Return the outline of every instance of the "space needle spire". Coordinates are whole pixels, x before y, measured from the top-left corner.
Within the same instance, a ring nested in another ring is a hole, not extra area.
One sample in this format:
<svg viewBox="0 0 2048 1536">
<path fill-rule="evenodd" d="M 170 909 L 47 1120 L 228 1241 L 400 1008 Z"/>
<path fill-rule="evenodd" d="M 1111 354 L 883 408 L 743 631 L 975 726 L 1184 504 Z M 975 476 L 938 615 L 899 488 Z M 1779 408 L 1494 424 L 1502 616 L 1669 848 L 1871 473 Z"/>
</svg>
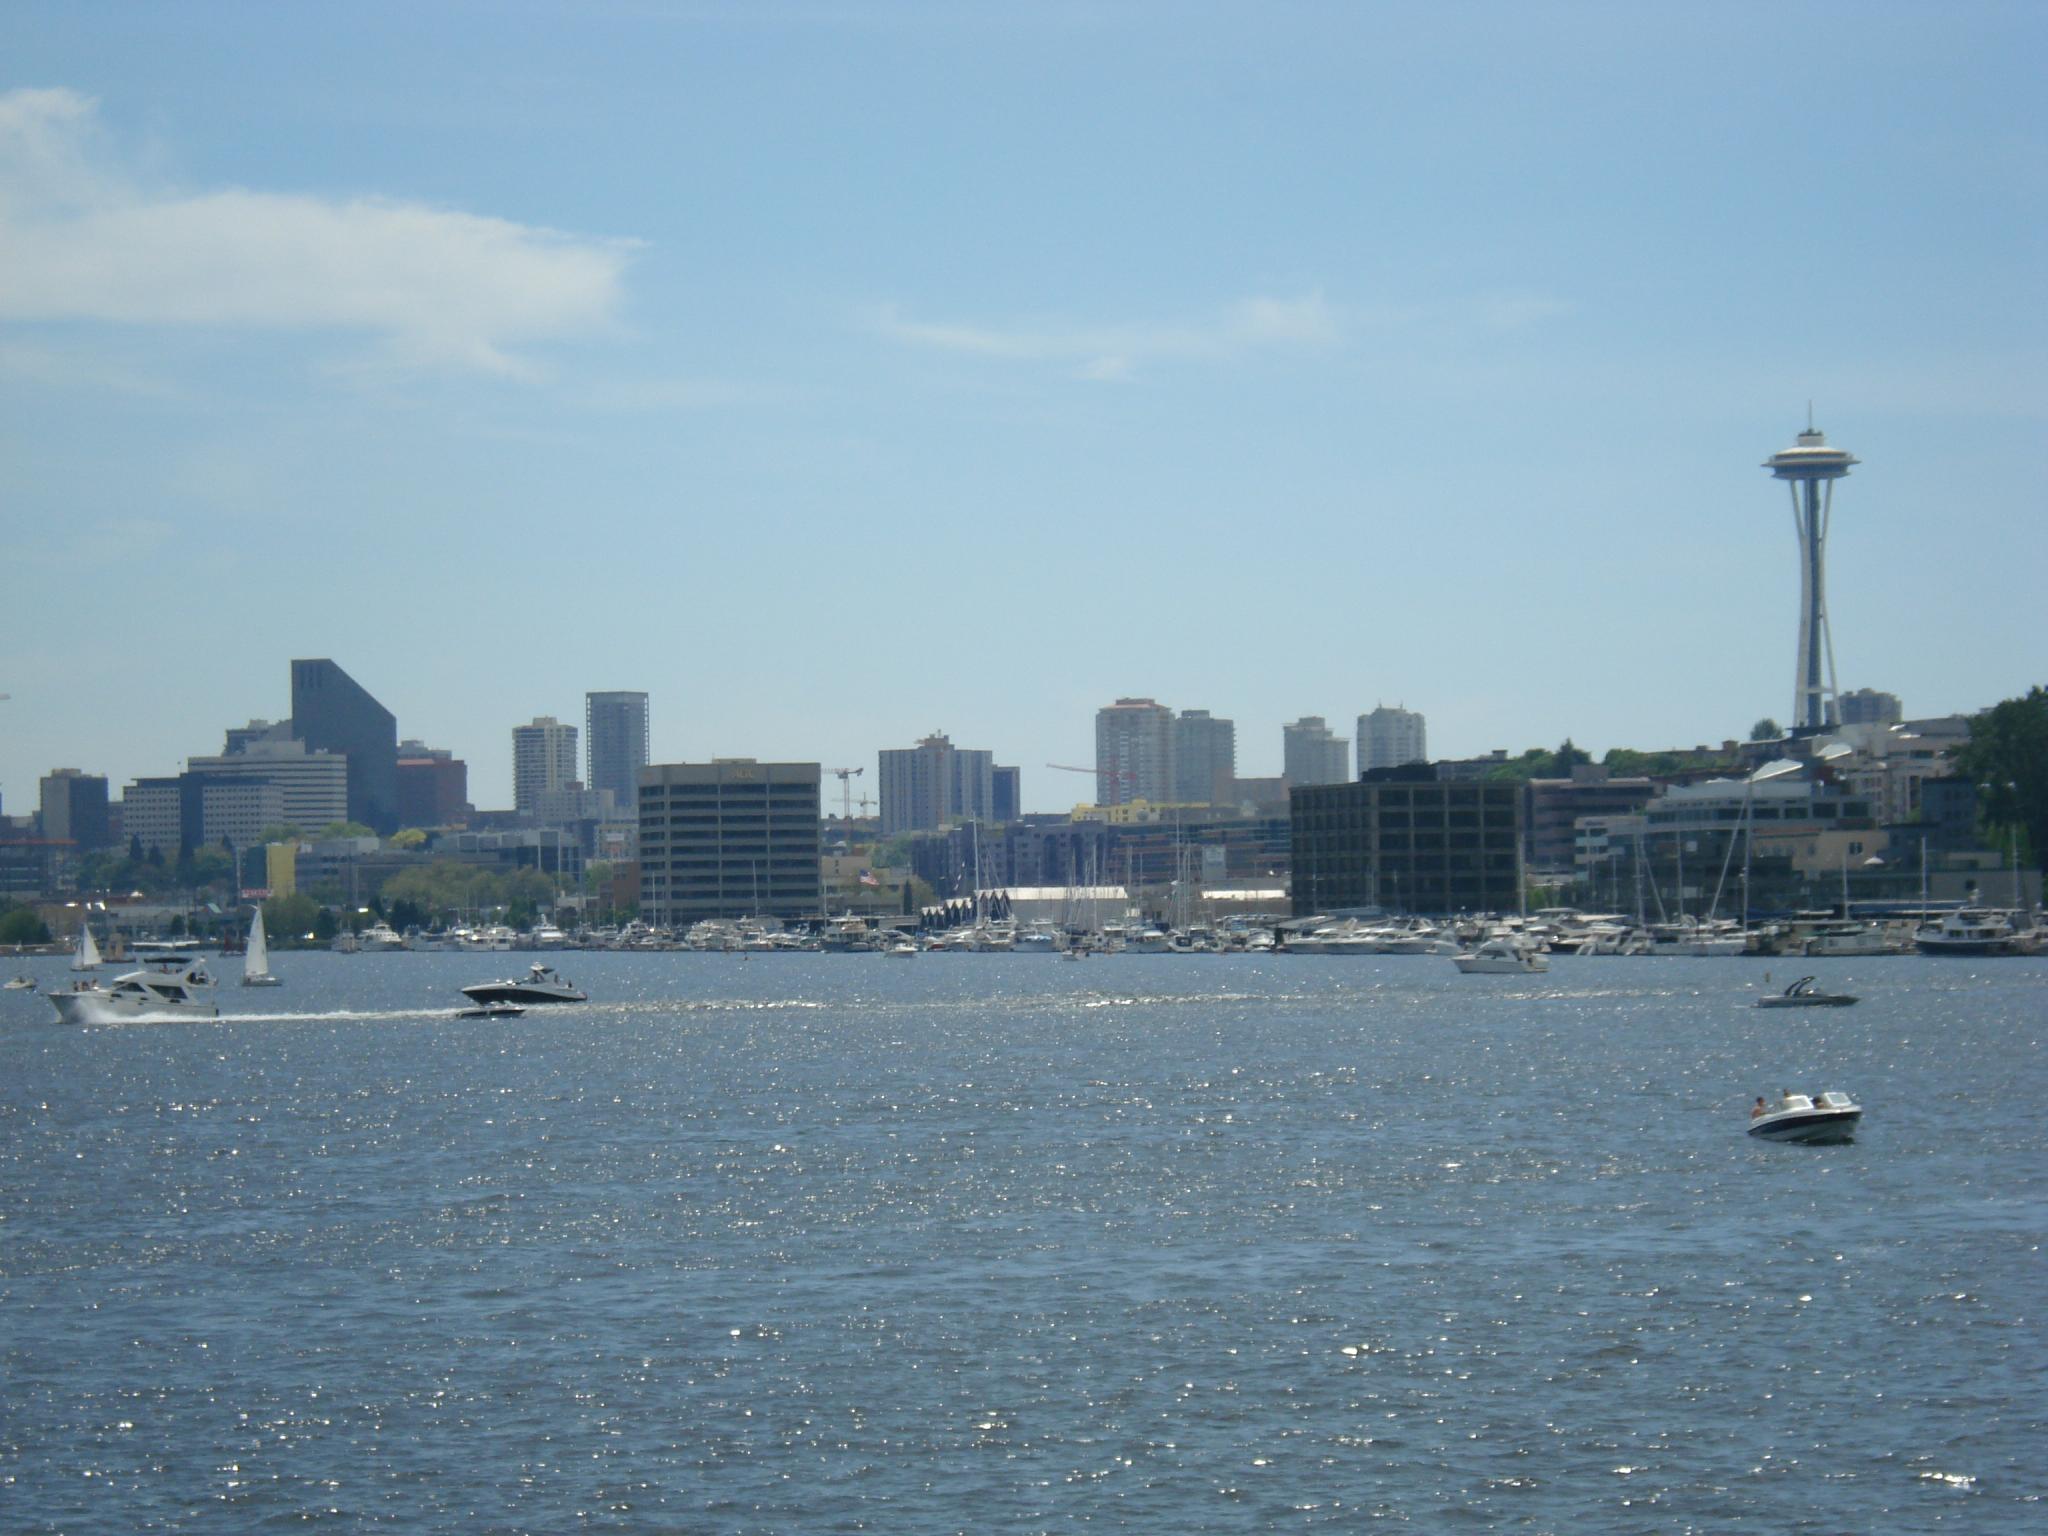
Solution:
<svg viewBox="0 0 2048 1536">
<path fill-rule="evenodd" d="M 1793 715 L 1794 731 L 1817 731 L 1838 723 L 1836 676 L 1825 600 L 1824 559 L 1834 482 L 1846 476 L 1859 461 L 1841 449 L 1829 447 L 1824 435 L 1813 426 L 1810 405 L 1808 426 L 1793 446 L 1773 455 L 1763 466 L 1789 485 L 1801 566 L 1801 609 Z"/>
</svg>

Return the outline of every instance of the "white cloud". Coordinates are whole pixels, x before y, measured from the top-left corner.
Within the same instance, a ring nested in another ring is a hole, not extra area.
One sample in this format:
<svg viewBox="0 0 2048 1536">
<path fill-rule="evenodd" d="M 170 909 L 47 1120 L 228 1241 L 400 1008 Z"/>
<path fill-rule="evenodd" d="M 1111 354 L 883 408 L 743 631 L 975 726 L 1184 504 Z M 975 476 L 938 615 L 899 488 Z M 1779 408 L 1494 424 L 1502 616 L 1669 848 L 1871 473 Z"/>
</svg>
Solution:
<svg viewBox="0 0 2048 1536">
<path fill-rule="evenodd" d="M 1254 297 L 1186 323 L 1152 326 L 1039 324 L 1004 327 L 911 320 L 893 306 L 881 306 L 867 317 L 874 330 L 902 344 L 1013 361 L 1045 361 L 1068 365 L 1080 378 L 1121 381 L 1143 364 L 1165 360 L 1221 359 L 1255 349 L 1281 347 L 1325 347 L 1337 344 L 1343 337 L 1343 320 L 1318 291 L 1292 298 Z"/>
<path fill-rule="evenodd" d="M 403 363 L 513 373 L 527 371 L 513 347 L 600 331 L 613 321 L 632 242 L 573 236 L 506 220 L 383 198 L 336 199 L 231 188 L 195 193 L 160 192 L 137 185 L 106 146 L 93 100 L 62 89 L 0 93 L 0 322 L 96 321 L 116 324 L 358 332 L 381 339 L 389 356 Z"/>
</svg>

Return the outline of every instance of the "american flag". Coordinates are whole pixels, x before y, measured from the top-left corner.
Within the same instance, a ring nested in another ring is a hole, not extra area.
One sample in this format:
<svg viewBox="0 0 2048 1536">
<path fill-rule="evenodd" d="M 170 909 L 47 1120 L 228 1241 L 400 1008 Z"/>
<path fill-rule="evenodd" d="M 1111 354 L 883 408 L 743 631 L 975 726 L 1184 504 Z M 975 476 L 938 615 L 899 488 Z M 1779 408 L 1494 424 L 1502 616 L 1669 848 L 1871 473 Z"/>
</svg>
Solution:
<svg viewBox="0 0 2048 1536">
<path fill-rule="evenodd" d="M 858 881 L 862 886 L 878 887 L 880 882 L 871 869 L 862 868 L 858 874 Z"/>
</svg>

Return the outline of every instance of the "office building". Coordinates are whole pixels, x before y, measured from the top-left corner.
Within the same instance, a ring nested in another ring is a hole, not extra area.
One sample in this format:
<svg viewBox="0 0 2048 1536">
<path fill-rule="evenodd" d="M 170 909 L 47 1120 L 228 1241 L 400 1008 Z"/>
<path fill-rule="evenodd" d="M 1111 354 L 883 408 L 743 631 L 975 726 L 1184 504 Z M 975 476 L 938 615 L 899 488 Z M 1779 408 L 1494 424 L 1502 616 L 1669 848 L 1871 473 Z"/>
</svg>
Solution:
<svg viewBox="0 0 2048 1536">
<path fill-rule="evenodd" d="M 238 849 L 254 848 L 263 842 L 265 831 L 286 823 L 282 790 L 277 782 L 258 777 L 215 779 L 209 775 L 188 774 L 183 777 L 199 779 L 200 824 L 195 846 L 218 846 L 226 844 Z"/>
<path fill-rule="evenodd" d="M 437 828 L 464 823 L 471 812 L 467 791 L 467 766 L 449 750 L 429 748 L 423 741 L 411 740 L 401 743 L 397 763 L 398 816 L 402 827 Z"/>
<path fill-rule="evenodd" d="M 180 776 L 161 776 L 135 780 L 124 789 L 122 804 L 123 827 L 134 848 L 145 856 L 154 851 L 167 860 L 175 860 L 187 845 L 184 788 Z"/>
<path fill-rule="evenodd" d="M 79 854 L 107 847 L 111 839 L 107 779 L 101 775 L 86 774 L 75 768 L 58 768 L 40 780 L 40 827 L 42 839 L 72 843 Z"/>
<path fill-rule="evenodd" d="M 1841 695 L 1839 701 L 1840 723 L 1845 726 L 1858 725 L 1891 725 L 1903 722 L 1903 708 L 1899 697 L 1887 692 L 1866 688 L 1853 690 Z"/>
<path fill-rule="evenodd" d="M 585 721 L 587 762 L 586 784 L 591 791 L 610 791 L 620 809 L 631 808 L 636 803 L 638 771 L 650 762 L 650 740 L 648 694 L 635 691 L 587 692 Z"/>
<path fill-rule="evenodd" d="M 1290 786 L 1342 783 L 1350 778 L 1349 757 L 1350 743 L 1330 731 L 1323 717 L 1307 716 L 1283 727 L 1283 776 Z"/>
<path fill-rule="evenodd" d="M 992 819 L 999 824 L 1018 821 L 1023 814 L 1021 802 L 1021 772 L 1019 767 L 997 765 L 992 770 Z"/>
<path fill-rule="evenodd" d="M 351 820 L 349 792 L 350 765 L 347 757 L 335 752 L 310 749 L 303 740 L 271 737 L 246 741 L 241 750 L 189 759 L 187 771 L 211 782 L 243 781 L 272 783 L 277 787 L 279 816 L 270 825 L 286 825 L 313 836 L 335 823 Z"/>
<path fill-rule="evenodd" d="M 1428 760 L 1424 717 L 1420 713 L 1381 705 L 1357 718 L 1356 732 L 1358 773 L 1362 775 L 1371 769 L 1394 767 Z"/>
<path fill-rule="evenodd" d="M 519 812 L 535 812 L 541 794 L 567 788 L 577 782 L 577 728 L 547 715 L 512 729 L 514 806 Z"/>
<path fill-rule="evenodd" d="M 1172 798 L 1176 803 L 1215 806 L 1232 805 L 1235 792 L 1235 722 L 1213 716 L 1206 710 L 1190 709 L 1181 711 L 1173 723 L 1172 753 L 1174 772 Z"/>
<path fill-rule="evenodd" d="M 395 717 L 330 659 L 292 660 L 291 664 L 292 708 L 291 734 L 312 750 L 339 754 L 347 763 L 347 819 L 387 836 L 398 828 L 396 782 L 397 736 Z"/>
<path fill-rule="evenodd" d="M 789 919 L 819 916 L 822 899 L 820 793 L 821 769 L 818 763 L 763 763 L 748 759 L 721 759 L 708 763 L 651 765 L 640 772 L 638 789 L 642 916 L 655 925 L 681 929 L 703 919 L 761 915 Z"/>
<path fill-rule="evenodd" d="M 1291 793 L 1292 904 L 1296 916 L 1342 909 L 1375 907 L 1440 916 L 1476 911 L 1511 912 L 1519 907 L 1521 874 L 1521 785 L 1502 781 L 1452 781 L 1397 776 L 1400 770 L 1387 770 L 1389 777 L 1360 782 L 1294 788 Z"/>
<path fill-rule="evenodd" d="M 1173 711 L 1149 698 L 1121 698 L 1098 711 L 1096 718 L 1096 804 L 1104 806 L 1121 805 L 1140 799 L 1155 803 L 1171 802 L 1174 798 Z"/>
<path fill-rule="evenodd" d="M 994 821 L 994 769 L 991 751 L 956 748 L 944 734 L 932 734 L 910 749 L 885 749 L 878 754 L 881 828 L 884 837 L 907 831 L 932 830 L 953 824 Z"/>
</svg>

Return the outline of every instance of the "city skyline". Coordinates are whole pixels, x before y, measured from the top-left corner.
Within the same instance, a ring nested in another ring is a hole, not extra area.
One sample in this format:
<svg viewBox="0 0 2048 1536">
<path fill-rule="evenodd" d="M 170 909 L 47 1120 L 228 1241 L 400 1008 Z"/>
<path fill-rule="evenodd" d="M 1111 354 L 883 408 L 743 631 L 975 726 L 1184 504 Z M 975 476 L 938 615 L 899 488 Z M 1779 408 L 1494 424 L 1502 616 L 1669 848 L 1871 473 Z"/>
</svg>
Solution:
<svg viewBox="0 0 2048 1536">
<path fill-rule="evenodd" d="M 1815 416 L 1862 461 L 1828 557 L 1827 609 L 1841 689 L 1896 693 L 1912 717 L 1974 712 L 2039 681 L 2034 606 L 2048 295 L 2037 235 L 2048 158 L 2031 73 L 2048 40 L 2040 10 L 1984 3 L 1874 15 L 1827 4 L 1696 15 L 1587 4 L 1491 9 L 1487 26 L 1446 28 L 1431 6 L 985 11 L 910 4 L 758 14 L 534 12 L 526 28 L 478 28 L 469 10 L 19 6 L 0 71 L 0 504 L 13 636 L 0 675 L 0 797 L 20 816 L 60 765 L 130 783 L 216 751 L 226 722 L 291 713 L 276 680 L 288 657 L 335 657 L 400 723 L 470 764 L 475 805 L 512 803 L 507 726 L 546 713 L 572 723 L 593 684 L 631 679 L 652 696 L 651 760 L 873 761 L 934 721 L 1022 772 L 1026 809 L 1060 811 L 1088 792 L 1042 764 L 1090 762 L 1094 711 L 1126 695 L 1235 720 L 1240 776 L 1278 774 L 1282 723 L 1402 697 L 1428 716 L 1432 755 L 1715 742 L 1786 714 L 1785 665 L 1800 603 L 1777 490 L 1755 465 Z M 550 641 L 511 662 L 478 611 L 544 614 Z M 981 631 L 1055 637 L 1053 667 Z M 978 643 L 947 646 L 964 598 Z M 856 644 L 878 658 L 847 686 Z"/>
</svg>

